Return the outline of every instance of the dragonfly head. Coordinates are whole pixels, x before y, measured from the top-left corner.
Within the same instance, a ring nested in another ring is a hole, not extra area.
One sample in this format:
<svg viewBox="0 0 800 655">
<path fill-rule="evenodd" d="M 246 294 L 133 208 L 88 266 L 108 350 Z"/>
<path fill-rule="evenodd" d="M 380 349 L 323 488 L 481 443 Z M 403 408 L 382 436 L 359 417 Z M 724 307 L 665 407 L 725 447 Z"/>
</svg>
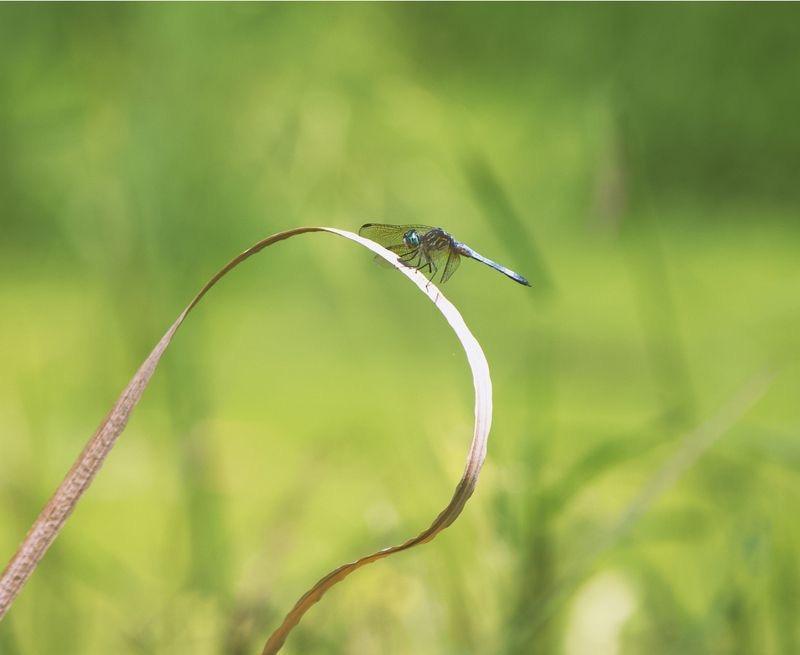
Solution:
<svg viewBox="0 0 800 655">
<path fill-rule="evenodd" d="M 419 247 L 420 243 L 420 237 L 415 229 L 411 229 L 404 233 L 403 238 L 404 242 L 407 246 L 411 248 L 415 248 Z"/>
</svg>

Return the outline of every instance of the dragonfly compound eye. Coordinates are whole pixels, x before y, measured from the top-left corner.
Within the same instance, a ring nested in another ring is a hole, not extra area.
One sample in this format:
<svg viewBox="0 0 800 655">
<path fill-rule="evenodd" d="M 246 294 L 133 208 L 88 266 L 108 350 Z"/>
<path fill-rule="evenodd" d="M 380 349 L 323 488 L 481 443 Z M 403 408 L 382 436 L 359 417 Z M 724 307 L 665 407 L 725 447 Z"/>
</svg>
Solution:
<svg viewBox="0 0 800 655">
<path fill-rule="evenodd" d="M 418 247 L 420 244 L 420 238 L 416 230 L 408 230 L 404 235 L 404 240 L 409 247 Z"/>
</svg>

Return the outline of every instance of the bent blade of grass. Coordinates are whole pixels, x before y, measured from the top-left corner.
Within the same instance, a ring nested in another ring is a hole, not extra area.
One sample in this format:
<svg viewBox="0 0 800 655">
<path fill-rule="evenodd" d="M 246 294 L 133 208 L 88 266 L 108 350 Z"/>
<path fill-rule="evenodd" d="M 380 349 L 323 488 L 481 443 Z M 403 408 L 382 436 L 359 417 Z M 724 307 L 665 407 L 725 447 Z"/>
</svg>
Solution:
<svg viewBox="0 0 800 655">
<path fill-rule="evenodd" d="M 401 265 L 396 255 L 375 243 L 348 231 L 325 227 L 302 227 L 278 233 L 260 241 L 233 259 L 210 279 L 169 328 L 140 367 L 89 441 L 64 479 L 33 525 L 0 577 L 0 620 L 4 616 L 71 514 L 78 501 L 89 486 L 125 427 L 132 412 L 147 386 L 163 354 L 189 313 L 218 281 L 242 262 L 274 243 L 303 233 L 328 232 L 353 241 L 372 251 L 396 267 L 430 299 L 444 316 L 463 346 L 471 369 L 475 391 L 475 424 L 464 472 L 449 503 L 426 530 L 401 544 L 380 550 L 336 569 L 324 577 L 303 595 L 265 645 L 262 655 L 270 655 L 279 651 L 290 632 L 309 608 L 321 598 L 328 589 L 362 566 L 429 541 L 456 519 L 474 490 L 485 457 L 492 412 L 491 383 L 487 361 L 479 344 L 466 325 L 458 310 L 418 271 Z"/>
</svg>

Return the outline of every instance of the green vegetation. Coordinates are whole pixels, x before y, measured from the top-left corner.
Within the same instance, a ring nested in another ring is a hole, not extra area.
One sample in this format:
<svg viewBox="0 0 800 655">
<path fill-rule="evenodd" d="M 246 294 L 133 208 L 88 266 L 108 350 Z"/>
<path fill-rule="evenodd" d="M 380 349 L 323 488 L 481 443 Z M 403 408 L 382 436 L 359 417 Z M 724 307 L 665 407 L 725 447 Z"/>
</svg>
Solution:
<svg viewBox="0 0 800 655">
<path fill-rule="evenodd" d="M 225 261 L 260 237 L 291 226 L 320 224 L 355 229 L 364 221 L 441 224 L 458 238 L 528 277 L 528 290 L 468 260 L 445 289 L 481 342 L 493 369 L 495 417 L 483 479 L 463 516 L 434 543 L 358 572 L 311 611 L 284 648 L 290 654 L 791 654 L 800 651 L 800 529 L 794 516 L 800 496 L 800 256 L 800 121 L 800 9 L 793 5 L 38 5 L 0 5 L 0 557 L 4 562 L 136 367 L 200 285 Z M 463 352 L 437 312 L 400 275 L 374 266 L 369 255 L 338 238 L 321 235 L 281 243 L 244 265 L 214 291 L 179 334 L 106 466 L 0 628 L 0 654 L 254 654 L 301 593 L 333 566 L 409 536 L 428 524 L 450 497 L 471 435 L 472 392 Z M 776 375 L 765 396 L 622 531 L 615 527 L 688 436 L 764 370 Z"/>
</svg>

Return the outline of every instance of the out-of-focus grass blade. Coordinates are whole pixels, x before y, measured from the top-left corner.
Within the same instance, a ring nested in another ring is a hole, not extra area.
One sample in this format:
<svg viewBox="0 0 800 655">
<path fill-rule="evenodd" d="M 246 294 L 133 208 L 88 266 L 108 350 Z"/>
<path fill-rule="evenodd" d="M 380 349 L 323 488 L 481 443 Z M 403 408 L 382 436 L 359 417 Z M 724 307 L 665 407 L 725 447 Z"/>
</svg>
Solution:
<svg viewBox="0 0 800 655">
<path fill-rule="evenodd" d="M 126 425 L 131 413 L 141 397 L 172 338 L 189 313 L 218 281 L 242 262 L 270 245 L 296 235 L 314 232 L 328 232 L 351 240 L 369 249 L 395 266 L 432 300 L 448 322 L 463 346 L 472 372 L 475 391 L 475 422 L 473 435 L 464 472 L 449 503 L 428 528 L 400 545 L 386 548 L 335 569 L 316 584 L 300 599 L 266 643 L 263 651 L 265 655 L 278 652 L 290 632 L 309 608 L 321 598 L 328 589 L 354 571 L 369 563 L 429 541 L 456 519 L 474 490 L 485 457 L 492 412 L 491 383 L 487 361 L 479 344 L 466 325 L 457 309 L 420 273 L 399 263 L 395 254 L 370 241 L 350 232 L 327 227 L 303 227 L 275 234 L 260 241 L 233 259 L 211 278 L 170 327 L 143 363 L 100 425 L 51 499 L 39 515 L 17 551 L 0 577 L 0 620 L 4 615 L 69 517 L 78 501 L 89 486 Z"/>
<path fill-rule="evenodd" d="M 476 154 L 466 158 L 463 165 L 467 179 L 475 197 L 490 225 L 496 229 L 497 236 L 515 255 L 520 261 L 512 264 L 520 267 L 524 266 L 534 291 L 553 292 L 554 283 L 542 256 L 525 226 L 526 222 L 521 219 L 499 179 L 487 162 L 484 157 Z"/>
<path fill-rule="evenodd" d="M 519 645 L 528 643 L 554 613 L 559 605 L 569 596 L 590 571 L 600 557 L 628 536 L 634 527 L 648 512 L 656 501 L 678 481 L 689 469 L 765 395 L 774 376 L 763 372 L 747 382 L 717 413 L 684 436 L 676 450 L 653 475 L 624 509 L 608 532 L 593 544 L 586 555 L 572 569 L 561 576 L 561 580 L 551 590 L 548 597 L 540 603 L 535 617 L 517 634 L 513 636 L 513 651 Z"/>
</svg>

